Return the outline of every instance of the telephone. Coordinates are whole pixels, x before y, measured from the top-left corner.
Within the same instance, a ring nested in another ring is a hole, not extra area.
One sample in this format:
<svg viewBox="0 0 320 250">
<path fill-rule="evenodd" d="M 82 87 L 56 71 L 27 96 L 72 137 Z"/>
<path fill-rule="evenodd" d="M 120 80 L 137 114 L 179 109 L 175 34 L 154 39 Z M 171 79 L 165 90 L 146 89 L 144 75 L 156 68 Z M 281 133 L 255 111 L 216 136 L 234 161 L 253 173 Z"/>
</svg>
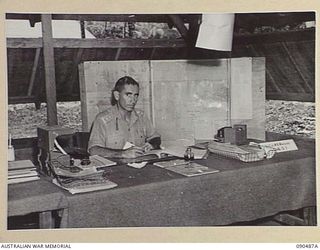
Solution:
<svg viewBox="0 0 320 250">
<path fill-rule="evenodd" d="M 232 126 L 234 127 L 229 126 L 223 127 L 219 129 L 218 130 L 216 136 L 215 134 L 215 139 L 219 141 L 219 142 L 235 144 L 236 145 L 240 145 L 247 144 L 247 130 L 246 125 L 242 124 L 236 124 Z"/>
<path fill-rule="evenodd" d="M 220 140 L 224 142 L 225 134 L 230 132 L 227 132 L 231 129 L 232 131 L 232 127 L 228 126 L 225 127 L 221 127 L 223 128 L 218 129 L 217 134 L 215 137 L 216 140 L 217 138 L 220 142 Z"/>
</svg>

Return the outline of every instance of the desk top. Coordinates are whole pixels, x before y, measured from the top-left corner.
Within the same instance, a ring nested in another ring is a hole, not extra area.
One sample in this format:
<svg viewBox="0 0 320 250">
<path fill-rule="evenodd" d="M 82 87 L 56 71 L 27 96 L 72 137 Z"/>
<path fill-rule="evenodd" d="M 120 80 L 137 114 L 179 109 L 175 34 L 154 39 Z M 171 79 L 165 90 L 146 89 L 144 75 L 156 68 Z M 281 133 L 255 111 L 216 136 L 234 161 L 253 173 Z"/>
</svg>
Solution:
<svg viewBox="0 0 320 250">
<path fill-rule="evenodd" d="M 281 211 L 293 210 L 308 206 L 316 205 L 315 196 L 315 173 L 314 142 L 302 140 L 296 140 L 299 150 L 291 152 L 279 153 L 272 159 L 258 162 L 246 163 L 210 154 L 207 160 L 199 160 L 201 164 L 221 170 L 217 173 L 193 177 L 185 177 L 161 168 L 152 165 L 148 165 L 141 169 L 136 169 L 125 166 L 110 167 L 110 179 L 118 184 L 117 188 L 105 191 L 76 195 L 66 194 L 69 204 L 69 215 L 63 219 L 66 227 L 119 227 L 162 226 L 202 226 L 225 225 L 236 222 L 252 220 L 272 215 Z"/>
<path fill-rule="evenodd" d="M 67 200 L 64 195 L 59 188 L 44 179 L 39 180 L 16 184 L 12 184 L 8 186 L 8 216 L 15 216 L 28 214 L 34 212 L 38 212 L 54 210 L 58 209 L 67 208 Z"/>
<path fill-rule="evenodd" d="M 207 159 L 199 160 L 195 161 L 207 167 L 220 170 L 220 174 L 225 171 L 235 171 L 248 168 L 253 168 L 267 166 L 279 165 L 302 160 L 315 161 L 315 147 L 314 140 L 306 140 L 298 137 L 295 141 L 298 147 L 298 151 L 283 152 L 277 154 L 271 159 L 255 162 L 248 163 L 233 159 L 220 156 L 210 153 Z M 110 180 L 115 181 L 118 185 L 117 189 L 127 187 L 172 180 L 173 179 L 185 179 L 186 177 L 170 171 L 162 169 L 151 164 L 141 169 L 131 168 L 125 165 L 117 166 L 113 166 L 106 169 L 109 175 Z M 285 139 L 289 136 L 280 136 L 276 134 L 268 133 L 269 137 L 269 140 Z M 314 162 L 310 167 L 314 167 L 316 162 Z M 203 178 L 208 178 L 210 177 L 200 176 Z M 218 173 L 214 173 L 215 175 L 219 175 Z"/>
<path fill-rule="evenodd" d="M 281 211 L 292 210 L 316 204 L 315 197 L 315 146 L 312 140 L 294 139 L 300 150 L 276 154 L 272 159 L 258 162 L 246 163 L 210 154 L 207 160 L 198 160 L 201 164 L 221 170 L 220 172 L 211 174 L 193 177 L 186 177 L 152 165 L 148 165 L 140 170 L 124 166 L 109 167 L 109 178 L 118 184 L 117 188 L 89 193 L 72 195 L 44 180 L 27 183 L 23 183 L 9 186 L 9 198 L 8 212 L 9 216 L 24 214 L 30 212 L 52 210 L 68 206 L 68 212 L 63 214 L 62 226 L 70 228 L 152 226 L 201 226 L 224 225 L 242 221 L 246 221 L 272 215 Z"/>
</svg>

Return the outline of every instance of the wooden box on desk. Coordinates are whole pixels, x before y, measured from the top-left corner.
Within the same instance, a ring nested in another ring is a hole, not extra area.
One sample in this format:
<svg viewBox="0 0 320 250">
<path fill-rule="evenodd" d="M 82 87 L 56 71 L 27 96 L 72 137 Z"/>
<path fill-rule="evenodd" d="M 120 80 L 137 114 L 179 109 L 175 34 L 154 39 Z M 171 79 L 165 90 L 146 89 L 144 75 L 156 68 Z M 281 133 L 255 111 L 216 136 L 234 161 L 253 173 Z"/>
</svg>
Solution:
<svg viewBox="0 0 320 250">
<path fill-rule="evenodd" d="M 54 141 L 57 136 L 67 134 L 71 134 L 75 131 L 71 128 L 64 128 L 60 126 L 56 125 L 57 126 L 42 126 L 37 128 L 38 140 L 39 155 L 38 156 L 40 167 L 40 169 L 39 169 L 41 173 L 46 175 L 50 175 L 50 170 L 48 166 L 47 165 L 47 161 L 49 161 L 53 159 L 54 158 L 53 153 L 54 155 Z"/>
<path fill-rule="evenodd" d="M 72 128 L 68 128 L 59 126 L 42 126 L 37 128 L 38 140 L 38 147 L 44 150 L 48 151 L 52 151 L 54 148 L 54 141 L 57 136 L 66 134 L 70 134 L 74 133 L 74 130 Z"/>
</svg>

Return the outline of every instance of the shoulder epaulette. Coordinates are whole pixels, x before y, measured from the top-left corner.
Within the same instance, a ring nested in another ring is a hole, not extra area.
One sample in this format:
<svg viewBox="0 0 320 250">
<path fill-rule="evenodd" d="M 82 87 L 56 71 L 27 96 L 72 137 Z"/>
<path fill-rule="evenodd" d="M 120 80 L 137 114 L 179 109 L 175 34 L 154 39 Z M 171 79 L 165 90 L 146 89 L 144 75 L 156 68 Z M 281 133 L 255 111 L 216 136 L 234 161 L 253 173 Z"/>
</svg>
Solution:
<svg viewBox="0 0 320 250">
<path fill-rule="evenodd" d="M 101 112 L 97 115 L 96 119 L 100 119 L 104 122 L 107 123 L 111 121 L 112 121 L 113 117 L 113 113 L 111 109 L 107 109 L 107 110 Z"/>
</svg>

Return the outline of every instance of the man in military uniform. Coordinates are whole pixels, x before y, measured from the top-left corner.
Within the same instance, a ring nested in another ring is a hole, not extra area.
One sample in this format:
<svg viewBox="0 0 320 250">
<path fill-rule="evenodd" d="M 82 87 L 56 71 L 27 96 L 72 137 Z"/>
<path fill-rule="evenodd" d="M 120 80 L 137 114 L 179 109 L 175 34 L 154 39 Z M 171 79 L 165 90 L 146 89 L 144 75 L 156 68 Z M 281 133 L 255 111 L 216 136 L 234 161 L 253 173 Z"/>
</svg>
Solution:
<svg viewBox="0 0 320 250">
<path fill-rule="evenodd" d="M 138 100 L 139 94 L 139 85 L 133 78 L 126 76 L 119 79 L 116 83 L 112 93 L 111 107 L 97 115 L 93 125 L 88 145 L 88 150 L 91 155 L 99 155 L 112 158 L 134 158 L 142 155 L 148 151 L 159 148 L 161 142 L 160 137 L 156 132 L 151 122 L 143 112 L 135 109 L 135 106 Z M 127 149 L 123 149 L 126 143 L 131 143 L 133 146 Z"/>
</svg>

